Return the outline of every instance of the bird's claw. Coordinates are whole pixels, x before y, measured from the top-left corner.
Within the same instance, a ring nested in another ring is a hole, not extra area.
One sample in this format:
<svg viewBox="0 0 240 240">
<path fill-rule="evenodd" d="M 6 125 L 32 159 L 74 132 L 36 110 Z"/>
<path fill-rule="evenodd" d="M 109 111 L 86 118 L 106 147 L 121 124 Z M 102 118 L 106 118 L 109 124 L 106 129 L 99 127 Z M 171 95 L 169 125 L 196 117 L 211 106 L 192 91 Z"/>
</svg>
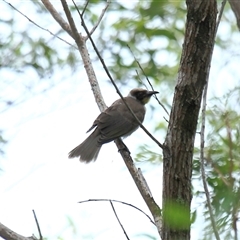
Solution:
<svg viewBox="0 0 240 240">
<path fill-rule="evenodd" d="M 123 151 L 127 151 L 129 154 L 130 156 L 131 153 L 126 145 L 122 142 L 122 147 L 118 149 L 118 153 L 119 152 L 123 150 Z"/>
</svg>

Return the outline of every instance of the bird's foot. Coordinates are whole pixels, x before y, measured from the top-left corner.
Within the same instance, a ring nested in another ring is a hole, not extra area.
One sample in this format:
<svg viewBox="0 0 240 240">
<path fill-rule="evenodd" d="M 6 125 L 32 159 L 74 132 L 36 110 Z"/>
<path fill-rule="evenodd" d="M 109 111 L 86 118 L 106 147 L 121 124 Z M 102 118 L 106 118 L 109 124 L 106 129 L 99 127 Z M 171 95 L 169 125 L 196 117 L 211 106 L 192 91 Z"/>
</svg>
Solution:
<svg viewBox="0 0 240 240">
<path fill-rule="evenodd" d="M 130 155 L 131 153 L 127 146 L 122 142 L 122 144 L 121 148 L 118 149 L 118 152 L 123 151 L 121 150 L 127 151 Z"/>
</svg>

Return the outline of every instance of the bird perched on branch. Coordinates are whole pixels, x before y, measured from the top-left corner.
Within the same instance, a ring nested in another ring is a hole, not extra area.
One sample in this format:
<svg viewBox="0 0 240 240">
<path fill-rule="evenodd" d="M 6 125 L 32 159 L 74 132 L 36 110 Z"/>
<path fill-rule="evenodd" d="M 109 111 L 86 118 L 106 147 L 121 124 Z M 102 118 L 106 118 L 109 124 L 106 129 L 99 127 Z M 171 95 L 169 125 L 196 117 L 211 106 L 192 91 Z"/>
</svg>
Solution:
<svg viewBox="0 0 240 240">
<path fill-rule="evenodd" d="M 118 138 L 122 137 L 126 137 L 133 133 L 139 126 L 139 123 L 129 110 L 125 104 L 122 99 L 118 99 L 108 108 L 97 117 L 92 126 L 87 132 L 94 130 L 88 138 L 75 148 L 69 153 L 69 158 L 80 157 L 80 161 L 88 163 L 96 160 L 100 150 L 103 144 L 110 142 Z M 158 93 L 157 91 L 150 91 L 140 88 L 136 88 L 131 90 L 127 97 L 124 97 L 125 102 L 130 108 L 141 123 L 143 122 L 146 110 L 145 105 L 150 99 L 152 95 Z"/>
</svg>

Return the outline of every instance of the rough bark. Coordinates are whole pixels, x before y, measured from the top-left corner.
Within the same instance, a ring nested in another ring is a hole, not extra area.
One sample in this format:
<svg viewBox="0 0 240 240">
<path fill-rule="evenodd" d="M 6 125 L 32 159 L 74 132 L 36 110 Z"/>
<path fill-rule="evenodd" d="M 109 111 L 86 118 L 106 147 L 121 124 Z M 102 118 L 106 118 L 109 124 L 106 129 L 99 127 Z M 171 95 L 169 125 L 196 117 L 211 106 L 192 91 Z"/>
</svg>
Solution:
<svg viewBox="0 0 240 240">
<path fill-rule="evenodd" d="M 208 75 L 214 43 L 216 25 L 217 9 L 217 5 L 215 0 L 202 1 L 196 0 L 187 0 L 187 15 L 185 37 L 178 75 L 168 129 L 167 136 L 164 144 L 165 146 L 163 153 L 164 157 L 163 182 L 163 240 L 185 240 L 190 239 L 190 208 L 192 196 L 191 189 L 192 163 L 195 136 L 200 106 L 204 87 L 208 78 Z"/>
</svg>

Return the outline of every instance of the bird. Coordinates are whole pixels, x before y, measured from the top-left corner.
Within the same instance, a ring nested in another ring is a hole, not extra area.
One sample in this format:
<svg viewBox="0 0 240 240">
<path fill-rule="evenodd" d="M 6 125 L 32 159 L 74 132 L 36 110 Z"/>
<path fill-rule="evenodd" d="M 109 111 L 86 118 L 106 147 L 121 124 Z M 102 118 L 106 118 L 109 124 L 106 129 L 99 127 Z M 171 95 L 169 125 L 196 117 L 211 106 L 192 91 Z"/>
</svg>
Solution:
<svg viewBox="0 0 240 240">
<path fill-rule="evenodd" d="M 110 142 L 118 138 L 122 137 L 124 138 L 132 134 L 139 127 L 139 123 L 129 110 L 121 98 L 120 98 L 98 116 L 91 127 L 87 132 L 94 130 L 82 143 L 69 152 L 69 158 L 79 157 L 79 160 L 82 162 L 88 163 L 96 160 L 102 145 Z M 145 104 L 148 103 L 152 95 L 160 93 L 156 91 L 149 91 L 145 89 L 139 88 L 133 88 L 129 93 L 127 97 L 124 97 L 124 100 L 131 109 L 135 115 L 142 124 L 145 116 L 146 110 Z"/>
</svg>

